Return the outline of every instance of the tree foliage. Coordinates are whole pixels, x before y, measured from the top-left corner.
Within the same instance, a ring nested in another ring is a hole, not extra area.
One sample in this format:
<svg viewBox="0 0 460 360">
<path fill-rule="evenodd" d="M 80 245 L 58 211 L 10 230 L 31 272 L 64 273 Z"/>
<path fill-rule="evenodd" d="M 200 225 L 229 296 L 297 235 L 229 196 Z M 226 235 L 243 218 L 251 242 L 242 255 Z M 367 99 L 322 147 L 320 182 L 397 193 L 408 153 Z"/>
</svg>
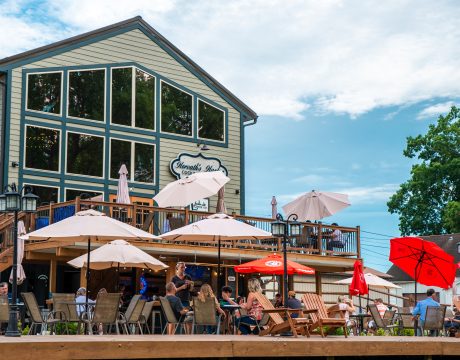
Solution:
<svg viewBox="0 0 460 360">
<path fill-rule="evenodd" d="M 437 123 L 430 125 L 427 134 L 407 138 L 407 146 L 403 154 L 409 158 L 416 158 L 420 161 L 412 166 L 410 179 L 401 185 L 398 191 L 392 196 L 387 204 L 390 213 L 399 214 L 399 228 L 403 235 L 415 234 L 422 235 L 439 234 L 459 231 L 460 203 L 460 109 L 452 107 L 450 112 L 445 116 L 439 116 Z"/>
</svg>

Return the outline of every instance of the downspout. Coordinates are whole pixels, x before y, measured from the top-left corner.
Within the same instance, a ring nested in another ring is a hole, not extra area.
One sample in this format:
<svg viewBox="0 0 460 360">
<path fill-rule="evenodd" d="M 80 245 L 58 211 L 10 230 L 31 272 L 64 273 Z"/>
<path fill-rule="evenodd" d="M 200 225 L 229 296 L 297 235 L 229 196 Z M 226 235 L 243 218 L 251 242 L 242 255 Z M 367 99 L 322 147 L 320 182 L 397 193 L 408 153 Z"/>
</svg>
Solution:
<svg viewBox="0 0 460 360">
<path fill-rule="evenodd" d="M 6 83 L 5 81 L 6 77 L 5 73 L 0 75 L 0 94 L 1 98 L 0 119 L 0 158 L 5 160 L 5 131 L 6 107 Z M 3 180 L 4 176 L 4 169 L 3 164 L 0 167 L 0 189 L 4 188 Z"/>
</svg>

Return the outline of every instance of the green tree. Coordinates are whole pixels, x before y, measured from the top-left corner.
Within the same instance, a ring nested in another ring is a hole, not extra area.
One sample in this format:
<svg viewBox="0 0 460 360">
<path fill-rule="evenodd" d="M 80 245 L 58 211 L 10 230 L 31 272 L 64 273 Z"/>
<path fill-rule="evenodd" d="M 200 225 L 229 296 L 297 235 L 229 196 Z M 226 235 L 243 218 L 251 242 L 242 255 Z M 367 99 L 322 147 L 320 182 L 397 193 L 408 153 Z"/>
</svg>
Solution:
<svg viewBox="0 0 460 360">
<path fill-rule="evenodd" d="M 445 116 L 439 116 L 437 124 L 430 125 L 427 134 L 407 138 L 407 146 L 403 154 L 409 158 L 417 158 L 420 162 L 412 166 L 410 179 L 401 185 L 398 191 L 392 196 L 387 204 L 390 213 L 399 214 L 399 228 L 403 235 L 415 234 L 422 235 L 439 234 L 458 231 L 460 200 L 460 109 L 452 107 L 450 112 Z"/>
</svg>

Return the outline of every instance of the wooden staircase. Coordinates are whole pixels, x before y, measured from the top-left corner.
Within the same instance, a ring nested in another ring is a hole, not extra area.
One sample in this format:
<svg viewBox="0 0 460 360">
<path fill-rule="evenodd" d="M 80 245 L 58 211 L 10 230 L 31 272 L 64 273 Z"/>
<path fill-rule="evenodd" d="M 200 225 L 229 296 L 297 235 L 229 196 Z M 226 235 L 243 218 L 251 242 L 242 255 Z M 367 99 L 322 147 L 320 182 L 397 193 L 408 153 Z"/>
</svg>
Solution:
<svg viewBox="0 0 460 360">
<path fill-rule="evenodd" d="M 13 238 L 14 218 L 14 214 L 0 214 L 0 231 L 2 243 L 1 241 L 0 246 L 0 272 L 7 270 L 8 268 L 12 266 L 13 258 Z M 21 212 L 17 215 L 19 220 L 23 220 L 27 227 L 27 214 Z"/>
</svg>

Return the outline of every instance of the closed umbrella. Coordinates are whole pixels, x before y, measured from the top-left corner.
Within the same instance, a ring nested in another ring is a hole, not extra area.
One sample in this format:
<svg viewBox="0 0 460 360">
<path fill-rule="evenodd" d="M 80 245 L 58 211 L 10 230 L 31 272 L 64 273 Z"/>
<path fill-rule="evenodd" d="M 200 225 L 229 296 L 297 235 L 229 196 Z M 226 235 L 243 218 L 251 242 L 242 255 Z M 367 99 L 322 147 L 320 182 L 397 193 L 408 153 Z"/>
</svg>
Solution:
<svg viewBox="0 0 460 360">
<path fill-rule="evenodd" d="M 220 250 L 221 240 L 229 240 L 262 239 L 273 238 L 272 234 L 266 231 L 257 228 L 253 226 L 237 220 L 228 215 L 219 213 L 209 216 L 204 219 L 174 230 L 161 235 L 163 239 L 170 240 L 197 241 L 213 240 L 218 243 L 218 279 L 220 279 Z M 218 280 L 218 288 L 220 288 L 220 280 Z"/>
<path fill-rule="evenodd" d="M 224 197 L 225 189 L 223 186 L 218 192 L 218 197 L 216 209 L 216 213 L 226 213 L 227 211 L 225 206 Z"/>
<path fill-rule="evenodd" d="M 455 278 L 457 266 L 452 255 L 448 254 L 436 244 L 417 237 L 402 237 L 400 238 L 394 238 L 390 240 L 390 255 L 389 260 L 414 279 L 415 283 L 415 299 L 417 302 L 417 282 L 429 286 L 437 286 L 446 289 L 451 288 Z"/>
<path fill-rule="evenodd" d="M 171 207 L 175 206 L 180 207 L 185 207 L 198 200 L 212 196 L 216 194 L 230 179 L 220 171 L 214 171 L 212 172 L 202 172 L 193 174 L 183 179 L 177 180 L 168 184 L 153 198 L 159 207 Z"/>
<path fill-rule="evenodd" d="M 348 199 L 348 195 L 330 192 L 320 192 L 314 190 L 300 196 L 291 202 L 282 207 L 286 215 L 297 214 L 300 220 L 318 220 L 330 216 L 351 205 Z"/>
<path fill-rule="evenodd" d="M 90 259 L 91 241 L 110 241 L 119 239 L 128 240 L 145 240 L 160 239 L 159 237 L 127 224 L 109 217 L 102 213 L 94 210 L 81 211 L 74 215 L 65 219 L 30 233 L 24 236 L 25 239 L 34 240 L 71 242 L 84 241 L 88 242 L 87 264 L 91 263 Z M 90 266 L 86 270 L 87 288 L 89 283 L 90 273 Z"/>
<path fill-rule="evenodd" d="M 272 196 L 271 207 L 272 205 L 272 219 L 276 219 L 277 217 L 278 212 L 277 209 L 277 201 L 275 196 Z"/>
<path fill-rule="evenodd" d="M 117 192 L 117 197 L 116 202 L 122 204 L 130 204 L 129 188 L 128 183 L 127 177 L 128 171 L 124 163 L 120 168 L 119 172 L 119 176 Z"/>
<path fill-rule="evenodd" d="M 17 284 L 20 285 L 22 284 L 26 277 L 25 272 L 22 265 L 23 255 L 24 257 L 24 239 L 22 238 L 26 233 L 24 222 L 21 219 L 18 223 L 17 234 L 18 234 L 17 243 Z M 12 270 L 9 278 L 9 282 L 13 284 L 13 270 Z"/>
<path fill-rule="evenodd" d="M 266 257 L 238 265 L 234 267 L 235 271 L 239 273 L 259 273 L 273 275 L 284 275 L 284 270 L 283 257 L 275 253 Z M 295 262 L 290 260 L 287 260 L 288 275 L 292 275 L 296 274 L 303 275 L 312 275 L 315 273 L 314 269 L 304 265 Z"/>
</svg>

